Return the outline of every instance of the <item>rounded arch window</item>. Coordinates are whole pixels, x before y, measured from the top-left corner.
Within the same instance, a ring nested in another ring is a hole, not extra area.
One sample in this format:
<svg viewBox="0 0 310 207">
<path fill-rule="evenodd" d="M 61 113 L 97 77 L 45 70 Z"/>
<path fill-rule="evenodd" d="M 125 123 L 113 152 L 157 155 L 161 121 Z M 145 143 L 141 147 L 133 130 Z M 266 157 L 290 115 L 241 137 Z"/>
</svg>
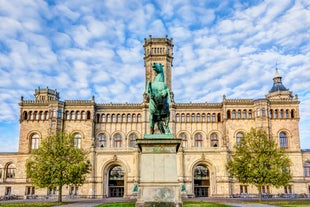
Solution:
<svg viewBox="0 0 310 207">
<path fill-rule="evenodd" d="M 6 171 L 6 178 L 15 178 L 15 173 L 16 167 L 13 163 L 9 163 L 11 164 L 8 164 Z"/>
<path fill-rule="evenodd" d="M 107 145 L 107 139 L 105 134 L 101 133 L 97 136 L 98 142 L 98 146 L 101 147 L 106 147 Z"/>
<path fill-rule="evenodd" d="M 196 133 L 194 137 L 195 141 L 195 147 L 202 147 L 203 143 L 203 138 L 201 133 Z"/>
<path fill-rule="evenodd" d="M 136 143 L 137 135 L 135 133 L 131 133 L 133 134 L 130 134 L 129 139 L 129 146 L 132 147 L 136 147 Z"/>
<path fill-rule="evenodd" d="M 193 175 L 194 179 L 194 193 L 196 197 L 207 197 L 210 185 L 210 176 L 209 170 L 206 165 L 202 164 L 198 164 L 194 169 Z"/>
<path fill-rule="evenodd" d="M 113 138 L 114 143 L 114 147 L 117 147 L 118 148 L 122 146 L 122 136 L 118 133 L 114 135 Z"/>
<path fill-rule="evenodd" d="M 219 142 L 217 133 L 212 133 L 210 137 L 211 145 L 211 147 L 218 147 L 219 146 Z"/>
<path fill-rule="evenodd" d="M 179 136 L 181 140 L 182 138 L 182 145 L 183 147 L 187 147 L 187 137 L 186 133 L 182 132 L 184 133 L 181 133 Z"/>
<path fill-rule="evenodd" d="M 279 136 L 280 148 L 288 148 L 288 142 L 287 133 L 283 131 L 279 133 Z"/>
<path fill-rule="evenodd" d="M 36 133 L 35 133 L 31 135 L 31 150 L 38 149 L 39 145 L 39 138 L 40 138 L 38 134 Z"/>
<path fill-rule="evenodd" d="M 81 134 L 77 133 L 76 133 L 73 135 L 74 139 L 74 146 L 77 148 L 81 148 L 81 137 L 82 139 Z"/>
<path fill-rule="evenodd" d="M 236 135 L 236 143 L 239 145 L 244 136 L 244 133 L 242 132 L 238 132 Z"/>
<path fill-rule="evenodd" d="M 117 165 L 117 166 L 112 167 L 109 172 L 109 183 L 108 185 L 109 197 L 123 197 L 124 193 L 124 180 L 125 172 L 121 166 Z"/>
</svg>

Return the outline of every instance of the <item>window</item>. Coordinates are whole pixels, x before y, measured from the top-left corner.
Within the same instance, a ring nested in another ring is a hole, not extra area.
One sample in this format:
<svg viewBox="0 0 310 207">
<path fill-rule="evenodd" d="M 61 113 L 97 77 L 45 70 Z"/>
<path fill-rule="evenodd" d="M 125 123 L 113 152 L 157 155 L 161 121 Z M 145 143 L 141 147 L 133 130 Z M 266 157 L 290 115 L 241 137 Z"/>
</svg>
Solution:
<svg viewBox="0 0 310 207">
<path fill-rule="evenodd" d="M 0 180 L 2 177 L 2 173 L 3 175 L 2 169 L 2 165 L 0 163 Z"/>
<path fill-rule="evenodd" d="M 286 109 L 285 116 L 285 118 L 289 118 L 289 111 L 290 110 Z"/>
<path fill-rule="evenodd" d="M 272 120 L 273 116 L 273 111 L 274 110 L 270 109 L 269 114 L 269 118 L 271 118 Z"/>
<path fill-rule="evenodd" d="M 304 162 L 304 167 L 303 165 L 304 169 L 304 176 L 306 177 L 310 177 L 310 162 Z"/>
<path fill-rule="evenodd" d="M 248 192 L 248 186 L 246 185 L 240 185 L 240 194 L 247 194 Z"/>
<path fill-rule="evenodd" d="M 78 186 L 70 186 L 69 193 L 69 195 L 74 196 L 78 195 Z"/>
<path fill-rule="evenodd" d="M 182 114 L 181 117 L 181 122 L 185 122 L 185 114 Z"/>
<path fill-rule="evenodd" d="M 292 186 L 290 185 L 286 185 L 288 186 L 284 186 L 284 193 L 287 194 L 292 194 Z"/>
<path fill-rule="evenodd" d="M 120 123 L 121 121 L 121 115 L 119 114 L 117 114 L 117 122 Z"/>
<path fill-rule="evenodd" d="M 241 110 L 238 110 L 238 119 L 241 119 Z"/>
<path fill-rule="evenodd" d="M 102 122 L 106 122 L 105 114 L 102 114 L 101 116 L 101 120 Z"/>
<path fill-rule="evenodd" d="M 186 114 L 186 122 L 190 122 L 190 114 Z"/>
<path fill-rule="evenodd" d="M 261 192 L 265 194 L 270 194 L 270 189 L 268 185 L 266 186 L 262 186 L 261 188 Z"/>
<path fill-rule="evenodd" d="M 205 122 L 206 121 L 205 114 L 204 112 L 202 115 L 202 122 Z"/>
<path fill-rule="evenodd" d="M 110 114 L 108 114 L 106 115 L 107 119 L 107 122 L 111 122 Z"/>
<path fill-rule="evenodd" d="M 33 120 L 33 114 L 31 110 L 29 113 L 29 119 L 32 120 Z"/>
<path fill-rule="evenodd" d="M 218 147 L 219 143 L 218 142 L 218 135 L 216 133 L 212 133 L 210 138 L 211 142 L 211 147 Z"/>
<path fill-rule="evenodd" d="M 236 111 L 234 109 L 232 112 L 232 119 L 235 119 L 236 117 Z"/>
<path fill-rule="evenodd" d="M 186 148 L 187 146 L 187 135 L 185 133 L 181 133 L 179 136 L 182 140 L 182 147 Z"/>
<path fill-rule="evenodd" d="M 12 192 L 12 188 L 10 187 L 5 187 L 5 195 L 10 196 Z"/>
<path fill-rule="evenodd" d="M 251 119 L 252 117 L 252 110 L 250 109 L 248 113 L 248 118 Z"/>
<path fill-rule="evenodd" d="M 81 112 L 82 120 L 86 120 L 86 116 L 85 111 L 83 111 Z"/>
<path fill-rule="evenodd" d="M 71 111 L 71 120 L 75 120 L 75 115 L 74 111 Z"/>
<path fill-rule="evenodd" d="M 74 136 L 74 146 L 77 148 L 81 148 L 81 135 L 79 133 L 75 133 Z"/>
<path fill-rule="evenodd" d="M 39 143 L 39 135 L 37 134 L 32 134 L 31 139 L 31 148 L 32 150 L 37 149 L 38 149 Z"/>
<path fill-rule="evenodd" d="M 219 112 L 217 115 L 217 121 L 220 122 L 221 122 L 221 114 Z"/>
<path fill-rule="evenodd" d="M 207 122 L 210 122 L 211 119 L 210 114 L 209 112 L 207 115 Z"/>
<path fill-rule="evenodd" d="M 6 178 L 15 178 L 15 172 L 16 168 L 14 164 L 10 163 L 7 167 L 6 172 Z"/>
<path fill-rule="evenodd" d="M 247 115 L 247 111 L 244 109 L 243 111 L 242 118 L 244 119 L 248 118 L 245 116 Z"/>
<path fill-rule="evenodd" d="M 216 116 L 214 112 L 212 115 L 212 122 L 215 122 L 216 120 Z"/>
<path fill-rule="evenodd" d="M 56 195 L 57 189 L 56 187 L 52 188 L 50 188 L 52 187 L 48 188 L 48 195 Z"/>
<path fill-rule="evenodd" d="M 238 132 L 236 135 L 236 143 L 239 145 L 244 135 L 242 132 Z"/>
<path fill-rule="evenodd" d="M 26 186 L 25 191 L 25 195 L 34 195 L 35 193 L 35 187 L 33 186 Z"/>
<path fill-rule="evenodd" d="M 87 120 L 91 119 L 91 115 L 90 111 L 87 111 Z"/>
<path fill-rule="evenodd" d="M 291 110 L 291 118 L 295 118 L 295 111 L 293 110 Z"/>
<path fill-rule="evenodd" d="M 141 122 L 141 114 L 138 114 L 137 116 L 138 122 Z"/>
<path fill-rule="evenodd" d="M 62 118 L 62 110 L 60 108 L 58 111 L 58 118 Z"/>
<path fill-rule="evenodd" d="M 227 110 L 227 119 L 230 119 L 231 117 L 230 110 Z"/>
<path fill-rule="evenodd" d="M 274 112 L 274 118 L 278 118 L 278 111 L 277 108 Z"/>
<path fill-rule="evenodd" d="M 180 120 L 180 115 L 178 114 L 176 114 L 176 122 L 179 122 Z"/>
<path fill-rule="evenodd" d="M 44 115 L 43 111 L 41 111 L 39 112 L 40 120 L 44 120 Z"/>
<path fill-rule="evenodd" d="M 284 112 L 282 108 L 280 111 L 280 117 L 281 119 L 284 118 Z"/>
<path fill-rule="evenodd" d="M 49 115 L 48 111 L 45 111 L 45 120 L 48 120 L 49 116 Z"/>
<path fill-rule="evenodd" d="M 122 122 L 126 122 L 126 115 L 124 114 L 122 114 Z"/>
<path fill-rule="evenodd" d="M 107 145 L 107 140 L 105 134 L 102 133 L 98 135 L 98 143 L 99 147 L 106 147 Z"/>
<path fill-rule="evenodd" d="M 78 110 L 76 113 L 76 119 L 79 120 L 81 119 L 80 112 Z"/>
<path fill-rule="evenodd" d="M 129 113 L 127 116 L 127 122 L 131 122 L 131 117 Z"/>
<path fill-rule="evenodd" d="M 197 122 L 200 122 L 200 114 L 198 113 L 196 118 Z"/>
<path fill-rule="evenodd" d="M 130 134 L 129 139 L 129 146 L 132 147 L 136 147 L 136 143 L 137 135 L 133 133 L 134 134 Z"/>
<path fill-rule="evenodd" d="M 114 142 L 114 147 L 119 148 L 122 146 L 122 139 L 121 135 L 117 133 L 118 134 L 115 134 L 113 138 Z"/>
<path fill-rule="evenodd" d="M 266 116 L 266 112 L 265 108 L 262 108 L 262 116 L 265 117 Z"/>
<path fill-rule="evenodd" d="M 284 132 L 280 132 L 279 136 L 280 148 L 288 148 L 288 141 L 287 134 Z"/>
<path fill-rule="evenodd" d="M 23 120 L 27 120 L 28 116 L 26 111 L 24 111 L 23 114 L 23 119 L 22 117 Z"/>
<path fill-rule="evenodd" d="M 116 119 L 115 114 L 112 114 L 112 122 L 116 122 Z"/>
<path fill-rule="evenodd" d="M 194 136 L 195 142 L 195 147 L 202 147 L 203 143 L 203 139 L 201 133 L 199 133 L 195 134 L 195 138 Z"/>
<path fill-rule="evenodd" d="M 136 115 L 134 113 L 132 116 L 132 122 L 136 122 Z"/>
<path fill-rule="evenodd" d="M 195 122 L 195 114 L 192 114 L 191 117 L 192 117 L 191 122 Z"/>
<path fill-rule="evenodd" d="M 70 120 L 70 115 L 69 111 L 67 111 L 65 112 L 66 116 L 66 120 Z"/>
</svg>

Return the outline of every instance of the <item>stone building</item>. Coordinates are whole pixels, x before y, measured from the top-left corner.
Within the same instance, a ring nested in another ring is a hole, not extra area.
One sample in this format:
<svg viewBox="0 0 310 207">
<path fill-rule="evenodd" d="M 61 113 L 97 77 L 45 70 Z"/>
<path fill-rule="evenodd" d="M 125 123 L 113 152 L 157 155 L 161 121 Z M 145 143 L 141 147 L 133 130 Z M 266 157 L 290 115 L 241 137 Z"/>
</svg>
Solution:
<svg viewBox="0 0 310 207">
<path fill-rule="evenodd" d="M 164 38 L 155 38 L 149 37 L 144 43 L 145 81 L 153 79 L 152 62 L 158 62 L 164 64 L 165 74 L 165 82 L 171 90 L 172 102 L 170 108 L 171 115 L 170 128 L 175 137 L 182 139 L 182 144 L 177 153 L 177 168 L 179 184 L 185 187 L 184 196 L 208 197 L 228 197 L 234 194 L 257 194 L 255 186 L 241 184 L 229 178 L 225 167 L 233 147 L 251 127 L 266 129 L 270 137 L 277 141 L 280 147 L 284 148 L 292 162 L 291 170 L 293 177 L 289 185 L 278 189 L 268 186 L 263 187 L 263 192 L 273 194 L 310 194 L 310 152 L 300 149 L 299 122 L 300 117 L 298 97 L 293 95 L 282 83 L 281 77 L 276 69 L 271 90 L 262 99 L 229 99 L 224 96 L 220 103 L 174 103 L 171 80 L 173 61 L 173 44 L 172 39 Z M 57 189 L 41 189 L 33 187 L 26 176 L 25 167 L 25 162 L 33 150 L 39 147 L 41 141 L 58 130 L 64 131 L 73 135 L 75 139 L 75 145 L 88 151 L 92 166 L 92 170 L 87 179 L 86 183 L 81 186 L 65 186 L 63 190 L 64 195 L 75 195 L 91 197 L 135 197 L 134 186 L 139 183 L 140 170 L 139 165 L 140 152 L 136 144 L 136 139 L 142 139 L 144 134 L 150 133 L 148 114 L 148 99 L 146 95 L 141 93 L 142 103 L 136 104 L 108 104 L 96 103 L 94 97 L 90 100 L 67 100 L 63 101 L 59 99 L 59 92 L 48 88 L 37 88 L 34 94 L 34 100 L 20 100 L 20 132 L 18 152 L 10 153 L 0 153 L 0 195 L 57 195 Z"/>
</svg>

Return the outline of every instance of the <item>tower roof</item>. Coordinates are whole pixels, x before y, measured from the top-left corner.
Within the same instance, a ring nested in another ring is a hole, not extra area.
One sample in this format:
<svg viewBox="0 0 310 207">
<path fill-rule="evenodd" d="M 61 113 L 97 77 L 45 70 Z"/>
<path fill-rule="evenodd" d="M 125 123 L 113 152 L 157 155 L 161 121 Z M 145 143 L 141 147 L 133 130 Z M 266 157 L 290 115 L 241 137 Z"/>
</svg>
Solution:
<svg viewBox="0 0 310 207">
<path fill-rule="evenodd" d="M 276 68 L 276 70 L 274 78 L 273 77 L 274 82 L 272 87 L 270 91 L 269 91 L 270 93 L 278 91 L 288 91 L 288 89 L 286 89 L 286 88 L 282 83 L 282 78 L 278 71 L 278 68 Z"/>
</svg>

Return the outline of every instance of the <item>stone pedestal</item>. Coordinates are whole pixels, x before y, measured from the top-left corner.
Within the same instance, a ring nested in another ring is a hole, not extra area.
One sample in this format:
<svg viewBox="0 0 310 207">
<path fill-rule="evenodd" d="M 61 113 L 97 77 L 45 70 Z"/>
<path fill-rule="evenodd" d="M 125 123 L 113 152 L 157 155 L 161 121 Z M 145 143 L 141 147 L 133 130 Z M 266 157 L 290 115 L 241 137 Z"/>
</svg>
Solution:
<svg viewBox="0 0 310 207">
<path fill-rule="evenodd" d="M 181 142 L 181 139 L 174 139 L 172 135 L 157 134 L 153 135 L 145 135 L 143 139 L 136 140 L 141 152 L 140 163 L 140 179 L 136 207 L 159 207 L 163 206 L 168 207 L 182 207 L 181 189 L 177 177 L 177 163 L 176 154 Z"/>
</svg>

